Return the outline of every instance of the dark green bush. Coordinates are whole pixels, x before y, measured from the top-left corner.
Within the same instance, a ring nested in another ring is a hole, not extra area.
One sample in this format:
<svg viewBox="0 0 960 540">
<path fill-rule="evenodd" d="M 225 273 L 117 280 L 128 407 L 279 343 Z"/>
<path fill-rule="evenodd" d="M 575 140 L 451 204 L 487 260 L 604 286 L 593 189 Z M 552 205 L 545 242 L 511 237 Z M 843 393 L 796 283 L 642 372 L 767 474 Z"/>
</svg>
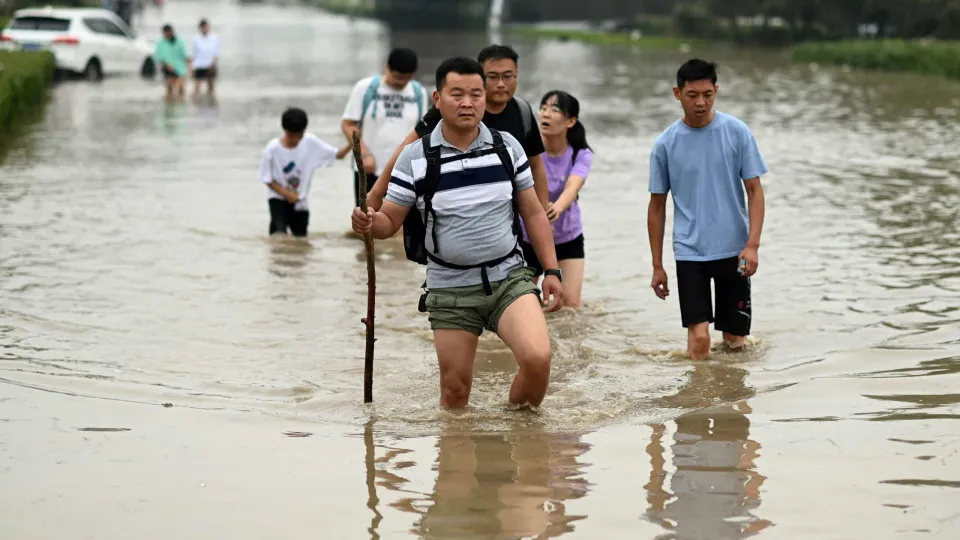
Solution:
<svg viewBox="0 0 960 540">
<path fill-rule="evenodd" d="M 792 51 L 793 60 L 798 61 L 850 66 L 856 68 L 895 71 L 914 72 L 960 79 L 960 42 L 952 41 L 859 40 L 850 41 L 815 43 L 807 43 L 796 46 Z"/>
<path fill-rule="evenodd" d="M 16 120 L 31 108 L 46 101 L 47 90 L 53 79 L 56 64 L 54 54 L 48 51 L 30 52 L 0 52 L 0 63 L 3 67 L 0 77 L 0 133 L 7 133 Z"/>
</svg>

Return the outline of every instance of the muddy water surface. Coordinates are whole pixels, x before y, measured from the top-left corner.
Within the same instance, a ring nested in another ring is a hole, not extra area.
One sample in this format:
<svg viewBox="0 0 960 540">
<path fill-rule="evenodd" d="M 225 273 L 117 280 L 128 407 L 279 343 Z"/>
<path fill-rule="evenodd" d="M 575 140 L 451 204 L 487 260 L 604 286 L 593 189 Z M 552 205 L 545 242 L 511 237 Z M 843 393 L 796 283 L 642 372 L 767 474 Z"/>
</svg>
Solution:
<svg viewBox="0 0 960 540">
<path fill-rule="evenodd" d="M 263 145 L 279 131 L 279 113 L 290 103 L 306 108 L 315 134 L 340 145 L 339 118 L 353 81 L 380 69 L 391 46 L 410 45 L 422 53 L 424 83 L 441 57 L 478 51 L 486 36 L 394 35 L 379 26 L 292 7 L 175 3 L 148 15 L 142 31 L 153 37 L 165 19 L 189 39 L 198 18 L 208 16 L 224 42 L 218 99 L 164 104 L 159 83 L 130 78 L 58 85 L 44 118 L 4 158 L 0 175 L 0 534 L 4 538 L 275 538 L 307 535 L 325 538 L 747 538 L 952 538 L 960 536 L 960 268 L 960 127 L 960 85 L 934 79 L 848 72 L 785 63 L 778 55 L 713 51 L 722 65 L 718 108 L 748 121 L 770 166 L 760 271 L 754 280 L 754 336 L 749 352 L 735 356 L 718 348 L 710 362 L 687 361 L 675 294 L 662 303 L 649 290 L 650 266 L 645 227 L 647 157 L 652 139 L 679 114 L 669 81 L 685 54 L 604 49 L 573 43 L 515 41 L 521 56 L 521 94 L 532 101 L 556 86 L 580 96 L 596 164 L 582 196 L 588 257 L 584 310 L 551 316 L 555 355 L 551 390 L 539 414 L 508 412 L 505 393 L 516 368 L 508 351 L 494 337 L 483 338 L 470 410 L 444 414 L 437 406 L 437 371 L 427 321 L 415 310 L 422 269 L 404 260 L 398 243 L 378 242 L 378 336 L 373 406 L 362 406 L 362 358 L 366 279 L 362 243 L 346 236 L 353 188 L 346 160 L 315 175 L 309 241 L 268 240 L 266 194 L 256 175 Z"/>
</svg>

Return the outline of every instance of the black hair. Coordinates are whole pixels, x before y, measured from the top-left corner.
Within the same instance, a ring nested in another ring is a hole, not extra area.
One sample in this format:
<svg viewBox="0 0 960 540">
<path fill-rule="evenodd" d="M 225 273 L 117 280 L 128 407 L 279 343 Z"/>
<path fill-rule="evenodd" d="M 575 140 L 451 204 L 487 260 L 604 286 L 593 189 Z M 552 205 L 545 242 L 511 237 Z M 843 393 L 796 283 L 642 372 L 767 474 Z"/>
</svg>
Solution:
<svg viewBox="0 0 960 540">
<path fill-rule="evenodd" d="M 477 60 L 481 65 L 488 60 L 493 60 L 510 59 L 516 64 L 518 64 L 518 54 L 512 47 L 505 45 L 492 44 L 484 48 L 478 53 Z"/>
<path fill-rule="evenodd" d="M 546 104 L 551 97 L 556 97 L 556 106 L 563 114 L 569 118 L 577 117 L 577 121 L 567 132 L 567 139 L 573 150 L 572 162 L 575 162 L 579 151 L 585 149 L 593 150 L 589 145 L 586 138 L 586 130 L 581 120 L 579 119 L 580 107 L 579 101 L 573 96 L 565 91 L 557 90 L 552 90 L 543 95 L 540 103 L 541 107 Z"/>
<path fill-rule="evenodd" d="M 677 73 L 677 86 L 682 89 L 687 82 L 702 80 L 709 80 L 715 85 L 717 81 L 717 64 L 700 59 L 696 58 L 687 61 L 680 67 Z"/>
<path fill-rule="evenodd" d="M 204 25 L 208 25 L 208 22 L 206 18 L 202 18 L 199 23 L 198 27 L 203 27 Z"/>
<path fill-rule="evenodd" d="M 173 32 L 173 27 L 169 24 L 165 24 L 162 28 L 162 32 Z"/>
<path fill-rule="evenodd" d="M 442 62 L 437 69 L 436 74 L 436 88 L 439 93 L 442 89 L 449 73 L 466 74 L 466 75 L 473 74 L 479 75 L 483 80 L 484 76 L 482 65 L 479 62 L 467 57 L 453 57 Z"/>
<path fill-rule="evenodd" d="M 410 74 L 416 72 L 418 65 L 418 59 L 417 55 L 413 50 L 406 48 L 397 48 L 392 50 L 388 58 L 387 64 L 389 69 L 404 74 Z"/>
<path fill-rule="evenodd" d="M 294 133 L 303 133 L 306 129 L 308 122 L 307 114 L 304 110 L 294 107 L 288 107 L 283 113 L 281 119 L 282 130 Z"/>
</svg>

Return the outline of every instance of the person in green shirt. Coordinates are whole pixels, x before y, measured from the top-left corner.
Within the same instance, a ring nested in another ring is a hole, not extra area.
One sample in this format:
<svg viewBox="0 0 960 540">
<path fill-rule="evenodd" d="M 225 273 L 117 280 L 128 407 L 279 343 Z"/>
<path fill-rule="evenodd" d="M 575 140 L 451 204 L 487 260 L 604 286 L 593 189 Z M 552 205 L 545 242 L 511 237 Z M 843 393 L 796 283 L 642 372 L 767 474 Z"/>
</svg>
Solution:
<svg viewBox="0 0 960 540">
<path fill-rule="evenodd" d="M 190 59 L 183 41 L 175 34 L 171 25 L 167 24 L 162 27 L 163 38 L 157 42 L 154 56 L 156 63 L 165 77 L 167 96 L 171 97 L 175 90 L 179 97 L 184 97 L 185 78 L 189 69 Z"/>
</svg>

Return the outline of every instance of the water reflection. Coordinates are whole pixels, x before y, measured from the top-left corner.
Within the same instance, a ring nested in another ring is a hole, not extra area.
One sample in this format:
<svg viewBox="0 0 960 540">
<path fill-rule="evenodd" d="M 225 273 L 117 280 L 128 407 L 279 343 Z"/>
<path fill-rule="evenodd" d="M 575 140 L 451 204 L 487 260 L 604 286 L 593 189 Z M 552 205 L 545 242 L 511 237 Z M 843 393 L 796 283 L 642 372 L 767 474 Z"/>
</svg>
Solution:
<svg viewBox="0 0 960 540">
<path fill-rule="evenodd" d="M 574 434 L 553 434 L 517 429 L 503 433 L 462 433 L 451 425 L 436 438 L 436 458 L 431 469 L 436 476 L 430 494 L 415 494 L 407 488 L 410 481 L 399 472 L 411 464 L 397 461 L 407 450 L 384 446 L 375 446 L 372 425 L 368 424 L 364 434 L 367 451 L 368 506 L 372 512 L 370 532 L 372 538 L 379 538 L 377 527 L 382 519 L 380 500 L 372 483 L 377 479 L 380 485 L 391 491 L 405 494 L 388 506 L 418 516 L 410 532 L 424 539 L 518 537 L 554 538 L 575 531 L 575 522 L 587 517 L 568 513 L 565 503 L 584 497 L 589 485 L 583 475 L 587 465 L 581 458 L 591 447 Z M 375 456 L 376 448 L 384 453 L 379 458 Z"/>
<path fill-rule="evenodd" d="M 307 264 L 309 260 L 308 256 L 313 247 L 308 239 L 282 235 L 271 235 L 266 240 L 268 245 L 270 257 L 270 273 L 279 277 L 283 277 L 300 272 Z"/>
<path fill-rule="evenodd" d="M 185 121 L 187 117 L 187 105 L 184 100 L 176 99 L 171 99 L 163 97 L 163 106 L 160 108 L 159 123 L 163 130 L 167 135 L 180 134 L 185 133 Z"/>
<path fill-rule="evenodd" d="M 667 434 L 667 425 L 654 424 L 650 443 L 646 449 L 651 465 L 650 479 L 646 485 L 648 509 L 644 517 L 670 531 L 656 538 L 682 540 L 705 539 L 713 540 L 740 539 L 754 535 L 770 526 L 771 522 L 754 514 L 761 504 L 760 489 L 766 478 L 756 470 L 761 444 L 750 438 L 750 421 L 747 415 L 752 412 L 746 399 L 754 393 L 745 383 L 748 372 L 744 369 L 715 361 L 695 364 L 689 375 L 689 382 L 675 394 L 663 399 L 664 405 L 699 409 L 677 418 L 669 458 L 674 469 L 672 473 L 667 472 L 667 451 L 662 442 Z"/>
</svg>

